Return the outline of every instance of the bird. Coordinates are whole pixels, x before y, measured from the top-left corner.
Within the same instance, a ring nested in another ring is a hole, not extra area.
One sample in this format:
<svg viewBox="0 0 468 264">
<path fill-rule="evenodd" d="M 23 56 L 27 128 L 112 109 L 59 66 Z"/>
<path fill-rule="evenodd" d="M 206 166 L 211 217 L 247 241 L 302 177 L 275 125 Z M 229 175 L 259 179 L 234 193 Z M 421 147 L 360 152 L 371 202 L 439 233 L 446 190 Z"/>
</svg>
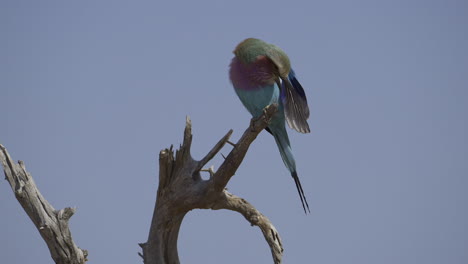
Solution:
<svg viewBox="0 0 468 264">
<path fill-rule="evenodd" d="M 299 82 L 294 71 L 291 67 L 290 59 L 282 49 L 275 45 L 256 38 L 247 38 L 238 44 L 233 51 L 234 55 L 229 68 L 229 78 L 239 99 L 254 118 L 261 115 L 265 107 L 274 103 L 278 103 L 278 110 L 271 119 L 269 125 L 265 128 L 274 138 L 278 147 L 282 160 L 293 178 L 305 213 L 310 212 L 309 206 L 296 170 L 296 165 L 285 124 L 287 123 L 289 127 L 301 133 L 309 133 L 310 129 L 307 120 L 310 114 L 306 96 L 303 87 Z"/>
</svg>

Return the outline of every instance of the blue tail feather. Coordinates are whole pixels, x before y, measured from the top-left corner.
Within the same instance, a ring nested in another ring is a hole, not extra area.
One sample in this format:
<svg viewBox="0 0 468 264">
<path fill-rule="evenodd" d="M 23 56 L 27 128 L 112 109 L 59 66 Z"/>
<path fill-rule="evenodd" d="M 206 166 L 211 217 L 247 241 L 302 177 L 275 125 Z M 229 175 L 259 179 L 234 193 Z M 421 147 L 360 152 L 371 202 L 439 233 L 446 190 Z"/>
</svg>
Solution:
<svg viewBox="0 0 468 264">
<path fill-rule="evenodd" d="M 295 182 L 298 193 L 305 213 L 310 212 L 309 206 L 303 190 L 298 176 L 296 170 L 296 166 L 294 157 L 291 149 L 289 140 L 288 135 L 285 129 L 284 125 L 279 127 L 268 127 L 274 137 L 276 142 L 283 161 L 286 166 L 290 172 Z"/>
</svg>

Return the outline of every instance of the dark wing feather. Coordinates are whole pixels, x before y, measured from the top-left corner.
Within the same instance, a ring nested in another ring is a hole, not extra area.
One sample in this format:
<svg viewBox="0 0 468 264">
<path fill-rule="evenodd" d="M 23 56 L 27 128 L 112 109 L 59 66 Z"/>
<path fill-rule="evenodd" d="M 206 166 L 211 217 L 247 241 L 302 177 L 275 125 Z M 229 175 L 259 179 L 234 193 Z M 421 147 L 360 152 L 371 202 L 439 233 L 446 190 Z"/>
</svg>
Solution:
<svg viewBox="0 0 468 264">
<path fill-rule="evenodd" d="M 298 81 L 295 76 L 294 71 L 291 70 L 290 75 L 289 73 L 288 78 L 282 79 L 281 88 L 281 97 L 284 107 L 285 116 L 288 124 L 291 128 L 301 133 L 309 133 L 310 129 L 307 120 L 310 114 L 305 93 L 302 87 Z"/>
<path fill-rule="evenodd" d="M 291 69 L 291 70 L 288 76 L 289 79 L 296 92 L 302 97 L 305 102 L 306 110 L 305 108 L 306 114 L 306 118 L 309 118 L 310 112 L 309 114 L 309 109 L 307 104 L 307 100 L 305 92 L 302 86 L 295 76 L 295 72 Z"/>
</svg>

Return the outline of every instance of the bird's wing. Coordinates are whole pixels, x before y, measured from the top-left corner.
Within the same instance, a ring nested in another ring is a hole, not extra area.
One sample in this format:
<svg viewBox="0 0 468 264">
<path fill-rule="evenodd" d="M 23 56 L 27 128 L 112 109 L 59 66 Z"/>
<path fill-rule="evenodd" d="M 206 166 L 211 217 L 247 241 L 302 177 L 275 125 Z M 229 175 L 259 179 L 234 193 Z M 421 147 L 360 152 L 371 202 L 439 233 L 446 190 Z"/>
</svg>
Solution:
<svg viewBox="0 0 468 264">
<path fill-rule="evenodd" d="M 281 99 L 284 106 L 284 111 L 287 122 L 290 127 L 295 130 L 301 133 L 309 133 L 310 129 L 307 120 L 309 118 L 310 112 L 308 106 L 307 99 L 304 90 L 301 85 L 297 79 L 292 68 L 287 78 L 281 78 Z"/>
</svg>

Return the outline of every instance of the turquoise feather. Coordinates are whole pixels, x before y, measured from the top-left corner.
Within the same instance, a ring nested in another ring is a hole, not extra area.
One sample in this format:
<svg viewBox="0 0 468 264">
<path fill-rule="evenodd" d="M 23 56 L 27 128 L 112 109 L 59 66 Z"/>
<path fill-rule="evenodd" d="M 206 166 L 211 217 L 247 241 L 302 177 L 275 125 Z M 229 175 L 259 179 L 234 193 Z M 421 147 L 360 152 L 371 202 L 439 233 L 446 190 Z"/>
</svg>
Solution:
<svg viewBox="0 0 468 264">
<path fill-rule="evenodd" d="M 234 51 L 235 56 L 232 61 L 230 67 L 230 78 L 236 93 L 247 110 L 255 117 L 260 116 L 267 105 L 274 103 L 278 103 L 279 107 L 278 111 L 273 117 L 267 129 L 274 137 L 283 161 L 294 180 L 305 212 L 310 211 L 309 207 L 296 171 L 296 165 L 285 126 L 287 120 L 289 125 L 293 124 L 295 129 L 301 132 L 308 132 L 308 126 L 306 120 L 308 116 L 308 107 L 304 92 L 291 69 L 289 59 L 285 53 L 278 47 L 258 39 L 254 39 L 250 38 L 245 40 L 238 45 Z M 298 108 L 301 112 L 296 116 L 285 108 L 285 103 L 287 107 Z M 294 105 L 294 100 L 298 102 L 301 105 Z M 291 113 L 291 116 L 286 116 L 285 113 Z"/>
</svg>

